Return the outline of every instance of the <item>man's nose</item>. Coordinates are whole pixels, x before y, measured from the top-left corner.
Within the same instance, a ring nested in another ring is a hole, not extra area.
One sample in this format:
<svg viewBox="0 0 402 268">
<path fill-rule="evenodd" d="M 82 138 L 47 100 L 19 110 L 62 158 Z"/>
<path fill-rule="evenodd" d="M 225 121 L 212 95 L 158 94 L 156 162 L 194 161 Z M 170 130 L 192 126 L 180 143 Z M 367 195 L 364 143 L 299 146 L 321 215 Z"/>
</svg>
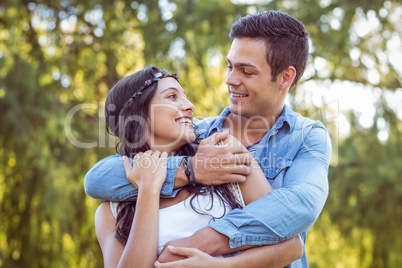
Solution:
<svg viewBox="0 0 402 268">
<path fill-rule="evenodd" d="M 227 70 L 225 81 L 227 85 L 235 86 L 239 86 L 241 83 L 241 79 L 237 72 L 234 70 Z"/>
</svg>

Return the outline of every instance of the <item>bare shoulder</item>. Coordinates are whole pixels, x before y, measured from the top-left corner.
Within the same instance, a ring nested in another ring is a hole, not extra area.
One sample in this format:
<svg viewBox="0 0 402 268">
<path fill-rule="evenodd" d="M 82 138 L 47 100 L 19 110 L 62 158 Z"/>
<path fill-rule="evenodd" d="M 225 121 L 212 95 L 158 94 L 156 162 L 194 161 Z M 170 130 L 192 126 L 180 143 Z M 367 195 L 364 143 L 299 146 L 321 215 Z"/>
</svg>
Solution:
<svg viewBox="0 0 402 268">
<path fill-rule="evenodd" d="M 110 203 L 111 202 L 105 201 L 100 204 L 95 213 L 95 225 L 98 220 L 99 220 L 107 218 L 110 216 L 111 216 L 114 218 L 111 210 Z"/>
<path fill-rule="evenodd" d="M 110 203 L 108 202 L 102 202 L 104 203 L 100 204 L 95 214 L 95 227 L 98 238 L 98 239 L 105 233 L 113 233 L 115 228 L 116 219 L 115 219 L 111 210 Z"/>
</svg>

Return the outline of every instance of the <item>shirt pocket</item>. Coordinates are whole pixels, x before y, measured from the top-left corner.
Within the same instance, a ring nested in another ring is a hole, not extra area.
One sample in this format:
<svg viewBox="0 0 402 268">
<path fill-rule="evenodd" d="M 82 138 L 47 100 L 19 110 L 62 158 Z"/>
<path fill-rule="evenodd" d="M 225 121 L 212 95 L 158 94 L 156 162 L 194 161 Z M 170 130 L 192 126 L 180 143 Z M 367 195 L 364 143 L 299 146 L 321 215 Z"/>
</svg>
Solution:
<svg viewBox="0 0 402 268">
<path fill-rule="evenodd" d="M 291 165 L 293 161 L 285 158 L 278 157 L 274 159 L 273 158 L 272 164 L 261 169 L 263 170 L 265 176 L 269 179 L 275 179 L 279 173 L 280 174 L 282 171 L 286 171 Z"/>
</svg>

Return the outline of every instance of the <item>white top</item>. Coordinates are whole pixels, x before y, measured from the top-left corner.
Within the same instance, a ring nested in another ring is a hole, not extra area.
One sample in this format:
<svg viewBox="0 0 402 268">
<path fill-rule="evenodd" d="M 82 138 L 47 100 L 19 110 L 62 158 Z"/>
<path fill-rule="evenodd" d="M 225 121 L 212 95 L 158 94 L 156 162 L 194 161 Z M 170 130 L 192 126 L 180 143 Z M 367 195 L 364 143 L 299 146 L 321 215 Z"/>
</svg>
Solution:
<svg viewBox="0 0 402 268">
<path fill-rule="evenodd" d="M 226 202 L 224 203 L 214 194 L 212 210 L 211 207 L 211 194 L 204 195 L 197 195 L 192 202 L 193 207 L 197 209 L 197 211 L 207 214 L 207 215 L 200 214 L 193 210 L 190 204 L 191 197 L 190 197 L 183 201 L 174 205 L 159 210 L 159 229 L 158 252 L 160 254 L 165 244 L 170 241 L 190 236 L 199 230 L 205 227 L 216 218 L 220 218 L 230 211 L 231 211 L 231 207 Z M 110 202 L 111 209 L 115 218 L 117 217 L 117 208 L 118 202 Z"/>
</svg>

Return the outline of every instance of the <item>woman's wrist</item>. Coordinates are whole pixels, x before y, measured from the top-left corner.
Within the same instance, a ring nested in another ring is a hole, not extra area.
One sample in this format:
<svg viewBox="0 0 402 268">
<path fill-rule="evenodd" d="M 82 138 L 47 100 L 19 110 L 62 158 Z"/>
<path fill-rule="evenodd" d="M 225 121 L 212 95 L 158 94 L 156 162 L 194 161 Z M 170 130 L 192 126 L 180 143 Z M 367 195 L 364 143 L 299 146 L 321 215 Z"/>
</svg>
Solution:
<svg viewBox="0 0 402 268">
<path fill-rule="evenodd" d="M 138 196 L 140 199 L 140 196 L 157 197 L 159 200 L 161 188 L 159 188 L 154 185 L 144 185 L 143 187 L 139 187 L 138 192 Z"/>
</svg>

